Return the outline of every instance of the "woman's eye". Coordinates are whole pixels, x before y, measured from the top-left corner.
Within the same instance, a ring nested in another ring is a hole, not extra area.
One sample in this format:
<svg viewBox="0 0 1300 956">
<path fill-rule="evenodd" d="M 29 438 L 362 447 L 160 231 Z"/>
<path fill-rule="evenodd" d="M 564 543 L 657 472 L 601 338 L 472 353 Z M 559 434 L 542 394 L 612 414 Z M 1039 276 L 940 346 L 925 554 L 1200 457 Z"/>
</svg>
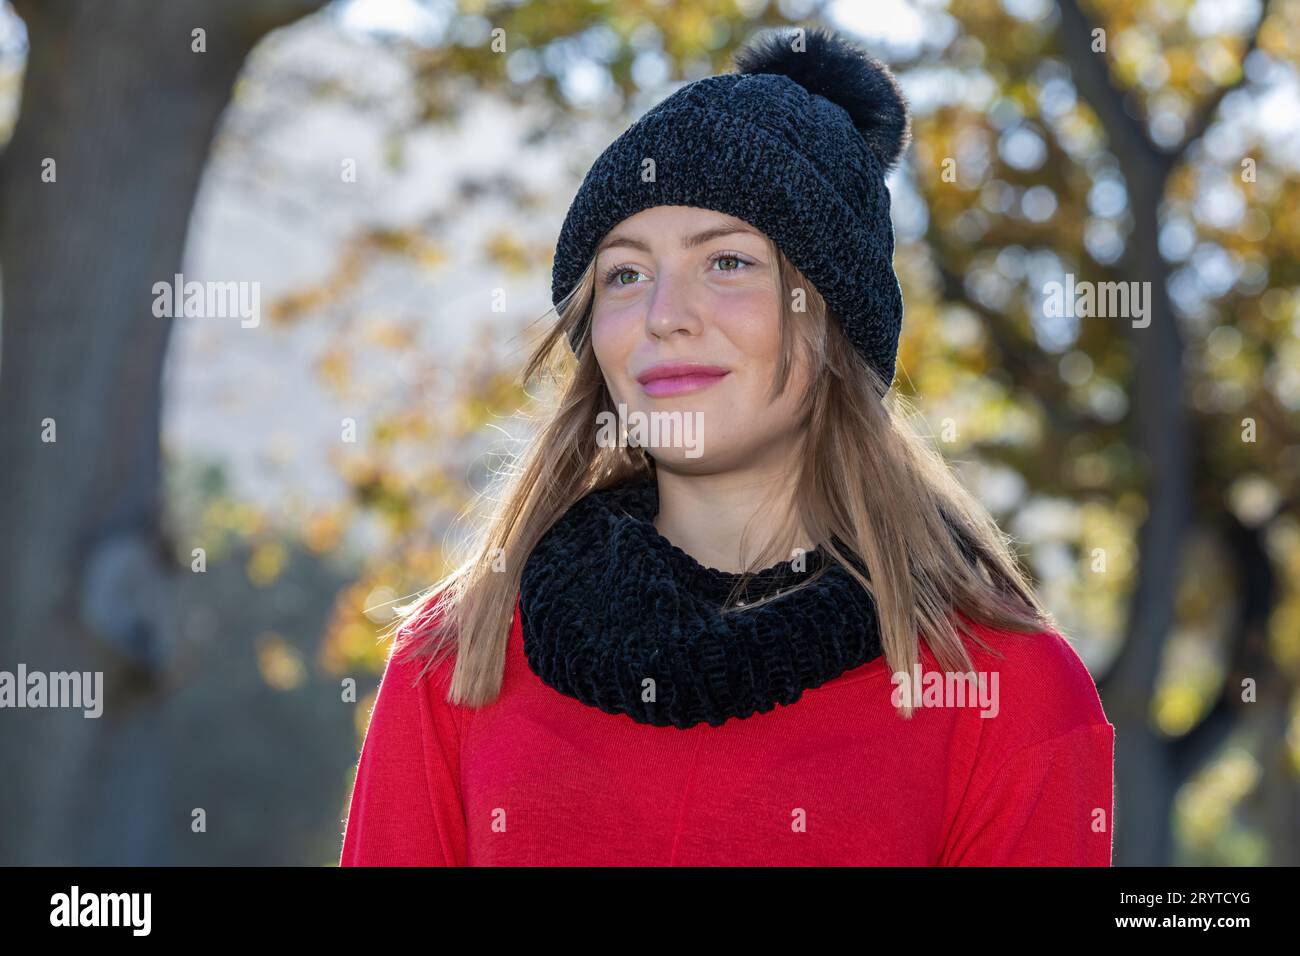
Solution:
<svg viewBox="0 0 1300 956">
<path fill-rule="evenodd" d="M 624 286 L 635 284 L 641 273 L 633 267 L 617 265 L 606 270 L 603 275 L 603 281 L 605 285 Z M 722 253 L 711 257 L 711 262 L 718 267 L 718 271 L 740 271 L 754 264 L 738 254 L 730 253 Z"/>
<path fill-rule="evenodd" d="M 629 267 L 615 266 L 608 270 L 604 277 L 605 284 L 627 285 L 633 283 L 622 281 L 625 276 L 630 275 L 640 275 L 639 271 Z"/>
<path fill-rule="evenodd" d="M 738 271 L 743 267 L 752 264 L 737 254 L 722 253 L 712 258 L 715 265 L 726 263 L 734 263 L 734 265 L 721 265 L 719 271 Z"/>
</svg>

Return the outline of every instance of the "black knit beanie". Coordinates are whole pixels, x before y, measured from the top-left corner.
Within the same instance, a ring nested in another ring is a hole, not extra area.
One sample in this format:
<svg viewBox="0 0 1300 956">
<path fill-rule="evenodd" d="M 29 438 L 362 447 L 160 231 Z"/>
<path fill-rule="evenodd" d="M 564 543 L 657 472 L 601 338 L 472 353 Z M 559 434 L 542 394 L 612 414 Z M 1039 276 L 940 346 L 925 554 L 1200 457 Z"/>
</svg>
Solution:
<svg viewBox="0 0 1300 956">
<path fill-rule="evenodd" d="M 893 381 L 902 314 L 901 290 L 892 266 L 894 239 L 885 177 L 897 162 L 910 137 L 907 105 L 889 69 L 844 38 L 823 29 L 778 28 L 760 33 L 734 55 L 738 72 L 706 77 L 687 84 L 645 113 L 600 155 L 586 175 L 568 211 L 558 239 L 552 275 L 552 300 L 555 307 L 571 292 L 609 230 L 630 215 L 657 205 L 693 206 L 733 215 L 768 235 L 818 291 L 841 320 L 848 339 L 889 386 Z M 587 323 L 571 331 L 570 344 L 576 354 Z"/>
</svg>

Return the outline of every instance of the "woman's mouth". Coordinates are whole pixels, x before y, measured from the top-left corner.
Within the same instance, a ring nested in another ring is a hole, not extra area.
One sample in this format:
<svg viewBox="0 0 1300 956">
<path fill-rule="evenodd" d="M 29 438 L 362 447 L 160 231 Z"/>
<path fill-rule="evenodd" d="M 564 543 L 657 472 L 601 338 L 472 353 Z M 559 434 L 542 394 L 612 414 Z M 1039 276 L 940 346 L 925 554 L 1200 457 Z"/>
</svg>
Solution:
<svg viewBox="0 0 1300 956">
<path fill-rule="evenodd" d="M 728 370 L 711 371 L 696 369 L 677 374 L 659 375 L 641 382 L 643 392 L 652 397 L 664 397 L 691 393 L 709 387 L 729 374 Z"/>
</svg>

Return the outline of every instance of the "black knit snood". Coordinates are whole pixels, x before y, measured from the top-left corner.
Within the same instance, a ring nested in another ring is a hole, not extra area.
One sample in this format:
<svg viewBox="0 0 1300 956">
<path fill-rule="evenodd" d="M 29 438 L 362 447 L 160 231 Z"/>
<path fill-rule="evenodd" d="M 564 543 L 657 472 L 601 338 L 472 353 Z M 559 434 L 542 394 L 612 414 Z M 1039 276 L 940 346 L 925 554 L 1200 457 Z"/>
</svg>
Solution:
<svg viewBox="0 0 1300 956">
<path fill-rule="evenodd" d="M 525 564 L 520 595 L 524 648 L 531 669 L 551 688 L 611 714 L 624 714 L 641 723 L 686 728 L 704 721 L 713 726 L 796 702 L 803 692 L 882 655 L 876 603 L 866 591 L 820 547 L 804 554 L 804 568 L 783 561 L 754 575 L 740 598 L 749 604 L 775 592 L 782 595 L 770 602 L 723 612 L 723 605 L 742 575 L 707 568 L 662 536 L 653 523 L 658 511 L 658 487 L 653 476 L 639 476 L 622 485 L 590 493 L 571 507 L 543 536 Z M 806 587 L 785 592 L 795 584 L 813 579 L 824 567 L 824 573 Z"/>
</svg>

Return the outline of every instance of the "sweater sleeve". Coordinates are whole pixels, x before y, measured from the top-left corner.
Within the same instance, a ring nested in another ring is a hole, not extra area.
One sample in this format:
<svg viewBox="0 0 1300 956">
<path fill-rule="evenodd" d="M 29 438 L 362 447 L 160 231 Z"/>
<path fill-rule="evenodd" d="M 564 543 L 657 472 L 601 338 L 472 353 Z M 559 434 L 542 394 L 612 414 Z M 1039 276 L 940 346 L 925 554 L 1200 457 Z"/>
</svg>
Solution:
<svg viewBox="0 0 1300 956">
<path fill-rule="evenodd" d="M 446 678 L 451 666 L 445 661 L 415 684 L 422 662 L 398 662 L 391 654 L 381 680 L 360 754 L 341 851 L 340 866 L 448 866 L 467 865 L 466 830 L 460 784 L 460 726 L 456 708 L 446 701 Z"/>
<path fill-rule="evenodd" d="M 1083 724 L 1053 738 L 1023 747 L 1008 757 L 985 782 L 971 810 L 940 860 L 942 866 L 1111 866 L 1112 846 L 1114 726 L 1108 722 Z"/>
</svg>

